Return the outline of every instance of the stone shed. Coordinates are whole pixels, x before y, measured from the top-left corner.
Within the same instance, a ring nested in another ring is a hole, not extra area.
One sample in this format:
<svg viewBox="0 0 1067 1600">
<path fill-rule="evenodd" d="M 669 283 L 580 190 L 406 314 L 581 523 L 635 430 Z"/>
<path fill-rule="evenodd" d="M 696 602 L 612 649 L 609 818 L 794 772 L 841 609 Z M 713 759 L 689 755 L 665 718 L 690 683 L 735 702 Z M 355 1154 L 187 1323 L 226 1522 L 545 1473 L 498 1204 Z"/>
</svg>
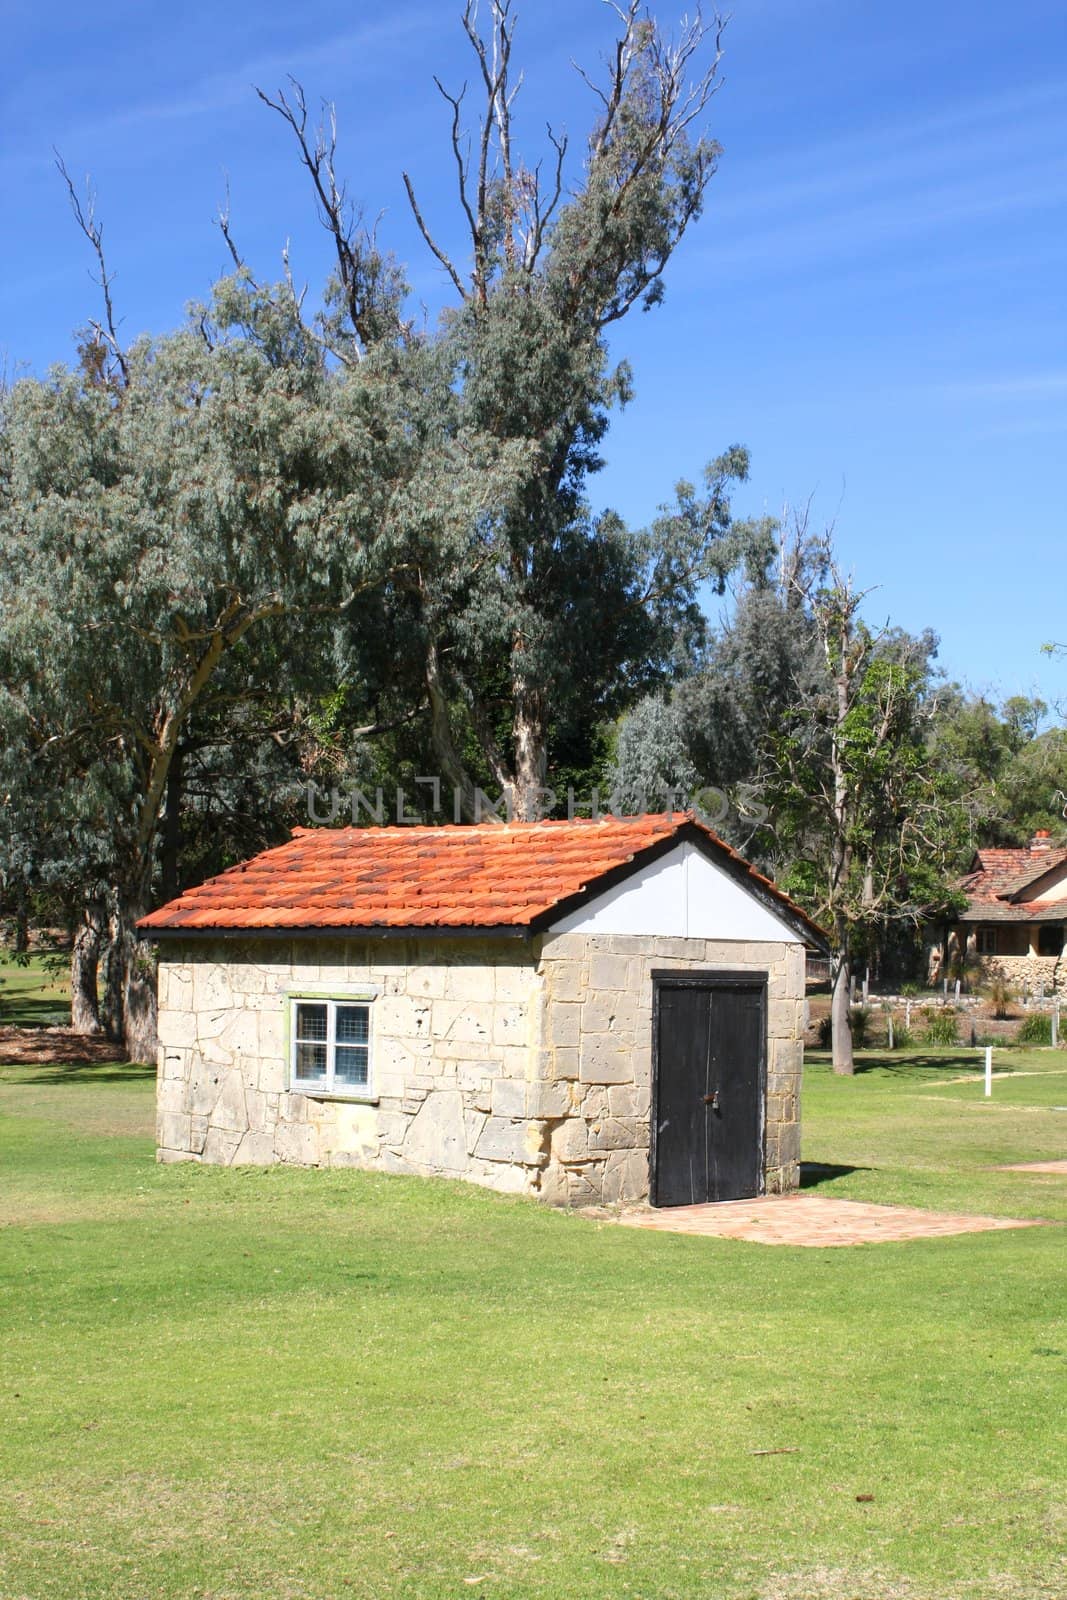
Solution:
<svg viewBox="0 0 1067 1600">
<path fill-rule="evenodd" d="M 297 830 L 290 841 L 193 889 L 142 920 L 141 934 L 159 941 L 158 1148 L 161 1161 L 359 1166 L 389 1172 L 447 1175 L 563 1203 L 617 1202 L 692 1203 L 787 1190 L 797 1185 L 806 945 L 822 948 L 822 935 L 797 907 L 701 823 L 678 813 L 562 822 Z"/>
</svg>

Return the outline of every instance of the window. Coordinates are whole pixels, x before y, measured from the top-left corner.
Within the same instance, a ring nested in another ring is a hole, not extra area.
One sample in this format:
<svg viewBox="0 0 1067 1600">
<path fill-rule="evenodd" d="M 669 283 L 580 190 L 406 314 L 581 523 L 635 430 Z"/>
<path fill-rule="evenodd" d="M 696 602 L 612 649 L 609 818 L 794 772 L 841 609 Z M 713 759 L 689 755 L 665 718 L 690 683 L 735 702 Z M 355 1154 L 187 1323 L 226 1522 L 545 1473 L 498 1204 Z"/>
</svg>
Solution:
<svg viewBox="0 0 1067 1600">
<path fill-rule="evenodd" d="M 1044 924 L 1039 928 L 1038 943 L 1038 955 L 1049 957 L 1058 957 L 1062 955 L 1064 946 L 1064 927 L 1051 924 Z"/>
<path fill-rule="evenodd" d="M 999 930 L 995 928 L 984 928 L 980 927 L 977 931 L 977 952 L 981 955 L 997 955 L 999 942 L 998 936 Z"/>
<path fill-rule="evenodd" d="M 336 999 L 308 999 L 293 1000 L 291 1019 L 291 1079 L 293 1088 L 329 1095 L 348 1095 L 361 1098 L 371 1095 L 370 1046 L 370 1004 Z"/>
</svg>

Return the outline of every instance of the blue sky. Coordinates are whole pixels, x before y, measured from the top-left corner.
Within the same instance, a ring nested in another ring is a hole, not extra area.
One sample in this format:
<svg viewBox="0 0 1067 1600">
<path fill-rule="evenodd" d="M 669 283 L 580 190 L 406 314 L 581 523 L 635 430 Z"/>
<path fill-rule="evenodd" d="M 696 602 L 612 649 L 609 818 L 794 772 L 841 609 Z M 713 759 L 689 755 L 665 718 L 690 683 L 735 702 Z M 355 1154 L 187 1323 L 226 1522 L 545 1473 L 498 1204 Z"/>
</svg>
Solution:
<svg viewBox="0 0 1067 1600">
<path fill-rule="evenodd" d="M 737 0 L 726 36 L 725 81 L 708 119 L 725 152 L 704 213 L 670 268 L 664 307 L 621 324 L 614 344 L 634 365 L 637 398 L 614 422 L 593 496 L 638 524 L 729 442 L 749 445 L 754 471 L 739 507 L 774 512 L 811 501 L 815 522 L 835 522 L 840 551 L 870 595 L 869 616 L 940 632 L 944 668 L 990 694 L 1032 692 L 1067 699 L 1067 663 L 1042 657 L 1040 643 L 1067 635 L 1067 10 L 1061 0 L 876 5 L 854 0 Z M 290 71 L 338 107 L 342 167 L 384 239 L 409 265 L 414 292 L 433 312 L 445 289 L 407 214 L 400 172 L 410 169 L 425 210 L 446 239 L 459 240 L 435 71 L 454 87 L 470 74 L 453 0 L 392 0 L 390 5 L 187 0 L 180 8 L 106 0 L 92 6 L 4 0 L 5 59 L 0 152 L 0 202 L 8 224 L 0 291 L 0 345 L 10 369 L 42 370 L 71 352 L 70 332 L 97 309 L 84 243 L 71 224 L 51 161 L 56 144 L 74 174 L 93 174 L 125 333 L 165 330 L 229 263 L 212 218 L 229 182 L 234 233 L 257 271 L 270 274 L 288 237 L 296 276 L 319 284 L 330 258 L 282 125 L 256 102 L 251 83 L 274 89 Z M 580 139 L 591 113 L 570 61 L 595 62 L 612 20 L 599 0 L 524 0 L 516 48 L 527 77 L 518 108 L 521 147 L 536 158 L 546 115 Z"/>
</svg>

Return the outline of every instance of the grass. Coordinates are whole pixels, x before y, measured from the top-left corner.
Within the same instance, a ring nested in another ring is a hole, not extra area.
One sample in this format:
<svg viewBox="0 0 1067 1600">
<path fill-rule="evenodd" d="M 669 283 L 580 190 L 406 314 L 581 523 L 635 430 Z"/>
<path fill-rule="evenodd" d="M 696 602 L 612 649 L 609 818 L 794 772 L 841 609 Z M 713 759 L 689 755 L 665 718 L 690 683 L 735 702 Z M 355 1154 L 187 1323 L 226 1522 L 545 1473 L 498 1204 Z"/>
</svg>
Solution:
<svg viewBox="0 0 1067 1600">
<path fill-rule="evenodd" d="M 23 962 L 18 962 L 7 952 L 0 952 L 0 1025 L 13 1026 L 70 1025 L 69 971 L 65 970 L 64 959 L 36 953 Z"/>
<path fill-rule="evenodd" d="M 0 1595 L 5 1600 L 208 1600 L 498 1596 L 551 1600 L 894 1600 L 1059 1600 L 1066 1591 L 1063 1414 L 1067 1365 L 1063 1228 L 1039 1228 L 846 1249 L 804 1250 L 629 1231 L 460 1185 L 347 1172 L 156 1167 L 151 1144 L 152 1078 L 139 1068 L 0 1069 Z M 1067 1155 L 1067 1073 L 1053 1052 L 1011 1053 L 1012 1069 L 1039 1074 L 997 1082 L 991 1103 L 957 1077 L 975 1068 L 974 1052 L 862 1057 L 859 1076 L 842 1082 L 818 1059 L 807 1072 L 805 1154 L 820 1193 L 1067 1220 L 1066 1180 L 992 1170 L 996 1163 Z"/>
</svg>

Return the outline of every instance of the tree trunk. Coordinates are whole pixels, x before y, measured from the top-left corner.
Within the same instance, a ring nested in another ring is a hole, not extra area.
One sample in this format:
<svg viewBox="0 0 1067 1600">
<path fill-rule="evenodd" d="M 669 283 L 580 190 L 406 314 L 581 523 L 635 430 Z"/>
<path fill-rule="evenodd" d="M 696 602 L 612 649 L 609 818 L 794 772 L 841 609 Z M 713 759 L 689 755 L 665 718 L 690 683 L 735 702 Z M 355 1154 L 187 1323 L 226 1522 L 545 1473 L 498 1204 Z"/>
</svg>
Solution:
<svg viewBox="0 0 1067 1600">
<path fill-rule="evenodd" d="M 108 918 L 107 942 L 103 960 L 103 1022 L 106 1035 L 112 1042 L 121 1043 L 123 1038 L 123 997 L 125 986 L 125 966 L 126 948 L 121 932 L 120 920 L 114 904 L 109 907 Z"/>
<path fill-rule="evenodd" d="M 512 726 L 513 760 L 514 778 L 508 786 L 515 816 L 520 820 L 531 821 L 539 820 L 543 810 L 541 802 L 547 767 L 546 713 L 543 694 L 524 683 L 517 683 L 514 688 L 514 712 Z"/>
<path fill-rule="evenodd" d="M 162 821 L 160 859 L 161 885 L 161 901 L 166 902 L 176 897 L 179 891 L 180 821 L 184 751 L 180 744 L 175 750 L 168 772 L 164 815 Z"/>
<path fill-rule="evenodd" d="M 850 1012 L 850 996 L 851 964 L 847 950 L 839 949 L 835 954 L 832 967 L 833 977 L 831 1007 L 832 1041 L 832 1065 L 834 1073 L 840 1075 L 853 1075 L 855 1070 Z"/>
<path fill-rule="evenodd" d="M 94 903 L 85 908 L 74 937 L 71 959 L 71 1025 L 74 1032 L 83 1035 L 96 1035 L 104 1031 L 100 1015 L 97 984 L 104 922 L 101 908 Z"/>
<path fill-rule="evenodd" d="M 156 958 L 153 948 L 137 938 L 136 923 L 142 909 L 134 903 L 123 900 L 118 902 L 112 917 L 112 951 L 120 952 L 114 981 L 118 987 L 121 1022 L 121 1035 L 129 1061 L 155 1063 L 158 1047 L 157 1030 Z"/>
<path fill-rule="evenodd" d="M 29 919 L 28 900 L 24 892 L 20 892 L 15 914 L 14 927 L 14 952 L 16 956 L 27 955 L 29 948 Z"/>
</svg>

